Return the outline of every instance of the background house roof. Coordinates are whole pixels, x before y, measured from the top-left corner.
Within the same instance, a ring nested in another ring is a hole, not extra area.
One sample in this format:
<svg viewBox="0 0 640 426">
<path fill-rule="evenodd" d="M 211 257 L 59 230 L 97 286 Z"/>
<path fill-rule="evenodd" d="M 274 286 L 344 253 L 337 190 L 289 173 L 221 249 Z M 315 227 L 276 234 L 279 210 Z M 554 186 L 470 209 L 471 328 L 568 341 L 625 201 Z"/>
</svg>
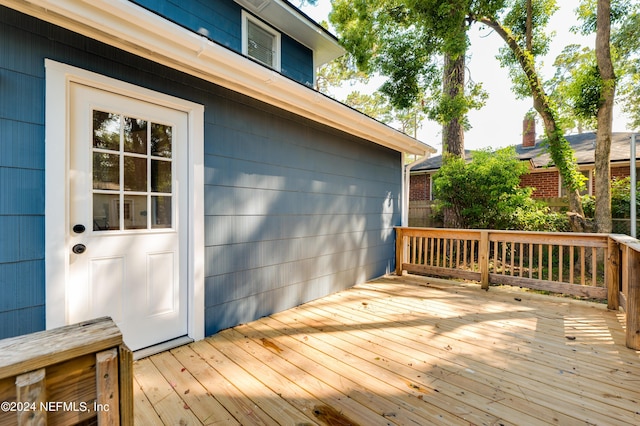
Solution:
<svg viewBox="0 0 640 426">
<path fill-rule="evenodd" d="M 575 153 L 577 163 L 582 165 L 595 163 L 595 150 L 596 132 L 585 133 L 565 136 Z M 535 146 L 530 148 L 520 145 L 516 146 L 516 150 L 521 160 L 530 160 L 532 164 L 535 168 L 545 167 L 553 164 L 550 155 L 546 151 L 544 140 L 537 140 Z M 612 133 L 610 161 L 615 162 L 629 161 L 630 157 L 630 150 L 631 132 Z M 640 158 L 637 153 L 636 158 Z"/>
<path fill-rule="evenodd" d="M 418 172 L 437 171 L 442 165 L 442 155 L 438 155 L 433 157 L 424 159 L 415 165 L 411 168 L 411 172 Z M 465 158 L 470 162 L 472 152 L 474 152 L 470 150 L 465 150 Z"/>
<path fill-rule="evenodd" d="M 596 132 L 585 133 L 565 136 L 565 137 L 575 152 L 578 165 L 586 165 L 595 163 L 595 148 Z M 530 161 L 534 168 L 541 168 L 553 165 L 549 154 L 546 150 L 543 139 L 538 139 L 534 147 L 524 147 L 520 144 L 515 146 L 516 152 L 521 160 L 526 161 Z M 612 163 L 629 161 L 630 157 L 630 150 L 631 132 L 617 132 L 612 134 L 612 139 L 610 159 Z M 421 172 L 437 171 L 442 165 L 442 156 L 438 155 L 424 160 L 416 164 L 411 170 L 412 173 Z M 470 161 L 472 150 L 465 150 L 465 157 Z M 640 160 L 640 150 L 637 150 L 635 159 Z M 638 137 L 638 142 L 640 145 L 640 137 Z"/>
</svg>

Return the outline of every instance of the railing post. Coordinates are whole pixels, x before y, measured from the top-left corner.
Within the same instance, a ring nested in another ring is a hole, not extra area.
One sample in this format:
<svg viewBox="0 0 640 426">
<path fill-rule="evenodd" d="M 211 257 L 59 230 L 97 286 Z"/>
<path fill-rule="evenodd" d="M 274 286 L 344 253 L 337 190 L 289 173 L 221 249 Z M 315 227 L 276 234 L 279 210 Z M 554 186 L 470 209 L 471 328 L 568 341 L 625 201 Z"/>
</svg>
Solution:
<svg viewBox="0 0 640 426">
<path fill-rule="evenodd" d="M 397 276 L 402 276 L 402 264 L 404 260 L 404 235 L 403 228 L 396 227 L 396 267 L 395 272 Z"/>
<path fill-rule="evenodd" d="M 610 237 L 608 239 L 608 249 L 607 247 L 608 257 L 606 260 L 606 266 L 605 279 L 608 291 L 607 300 L 607 308 L 610 310 L 619 310 L 620 273 L 620 248 L 618 243 Z"/>
<path fill-rule="evenodd" d="M 626 328 L 626 346 L 631 349 L 636 350 L 640 350 L 640 246 L 627 249 L 628 257 L 627 267 L 628 269 L 628 291 L 626 303 L 626 317 L 627 321 Z"/>
<path fill-rule="evenodd" d="M 479 251 L 478 258 L 481 277 L 481 288 L 485 290 L 489 290 L 489 232 L 485 230 L 480 233 Z"/>
</svg>

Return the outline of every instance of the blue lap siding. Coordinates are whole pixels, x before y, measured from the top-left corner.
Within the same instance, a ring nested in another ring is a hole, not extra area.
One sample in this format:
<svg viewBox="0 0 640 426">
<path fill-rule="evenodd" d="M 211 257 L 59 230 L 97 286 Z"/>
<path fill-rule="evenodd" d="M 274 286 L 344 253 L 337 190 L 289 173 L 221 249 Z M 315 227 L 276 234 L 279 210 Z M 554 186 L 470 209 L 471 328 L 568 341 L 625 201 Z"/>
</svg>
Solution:
<svg viewBox="0 0 640 426">
<path fill-rule="evenodd" d="M 216 2 L 196 0 L 136 0 L 135 2 L 151 11 L 195 32 L 207 35 L 212 40 L 237 52 L 242 53 L 241 25 L 242 21 L 242 8 L 232 0 L 216 0 Z M 280 28 L 276 28 L 281 34 L 281 73 L 305 85 L 312 86 L 314 81 L 313 51 L 290 37 Z"/>
<path fill-rule="evenodd" d="M 399 204 L 401 161 L 399 153 L 329 128 L 223 88 L 135 56 L 74 33 L 0 6 L 0 227 L 0 338 L 41 330 L 45 327 L 44 215 L 45 193 L 45 146 L 44 135 L 45 57 L 64 63 L 205 105 L 205 230 L 205 305 L 206 334 L 282 310 L 383 274 L 393 269 L 394 245 L 393 226 L 399 223 Z"/>
</svg>

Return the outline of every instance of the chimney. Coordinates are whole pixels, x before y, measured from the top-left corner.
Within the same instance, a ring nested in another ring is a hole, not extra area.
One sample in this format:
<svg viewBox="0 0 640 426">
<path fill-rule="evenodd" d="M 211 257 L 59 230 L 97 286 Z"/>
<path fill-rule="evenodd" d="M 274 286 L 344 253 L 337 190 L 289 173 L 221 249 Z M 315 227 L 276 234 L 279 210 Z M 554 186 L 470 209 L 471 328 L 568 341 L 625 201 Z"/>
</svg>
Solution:
<svg viewBox="0 0 640 426">
<path fill-rule="evenodd" d="M 535 118 L 526 116 L 523 121 L 523 127 L 522 146 L 525 148 L 530 148 L 535 146 L 536 135 L 535 130 Z"/>
</svg>

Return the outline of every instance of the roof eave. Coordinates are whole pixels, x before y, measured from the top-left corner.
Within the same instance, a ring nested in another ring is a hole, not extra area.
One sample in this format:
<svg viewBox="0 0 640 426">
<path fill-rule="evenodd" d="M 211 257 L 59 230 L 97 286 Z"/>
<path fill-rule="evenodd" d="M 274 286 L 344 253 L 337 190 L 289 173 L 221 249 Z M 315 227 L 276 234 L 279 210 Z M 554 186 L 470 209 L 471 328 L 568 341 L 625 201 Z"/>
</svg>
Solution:
<svg viewBox="0 0 640 426">
<path fill-rule="evenodd" d="M 345 49 L 339 44 L 338 39 L 317 23 L 286 1 L 278 0 L 233 0 L 275 27 L 314 51 L 314 65 L 318 67 L 345 54 Z"/>
<path fill-rule="evenodd" d="M 400 132 L 294 81 L 239 54 L 221 46 L 204 37 L 171 22 L 127 0 L 59 0 L 55 2 L 44 0 L 0 0 L 1 4 L 51 23 L 68 29 L 142 57 L 214 83 L 272 105 L 397 151 L 420 155 L 436 152 L 434 148 Z"/>
</svg>

